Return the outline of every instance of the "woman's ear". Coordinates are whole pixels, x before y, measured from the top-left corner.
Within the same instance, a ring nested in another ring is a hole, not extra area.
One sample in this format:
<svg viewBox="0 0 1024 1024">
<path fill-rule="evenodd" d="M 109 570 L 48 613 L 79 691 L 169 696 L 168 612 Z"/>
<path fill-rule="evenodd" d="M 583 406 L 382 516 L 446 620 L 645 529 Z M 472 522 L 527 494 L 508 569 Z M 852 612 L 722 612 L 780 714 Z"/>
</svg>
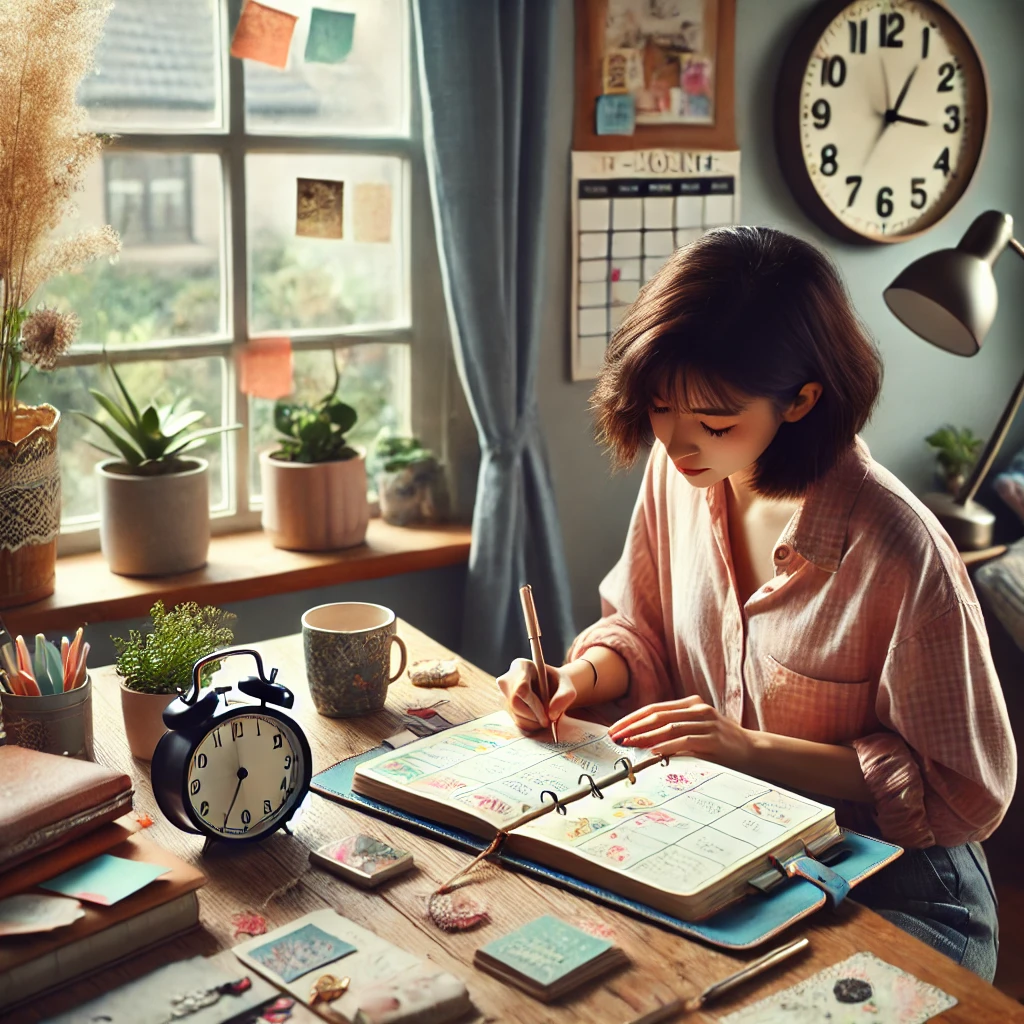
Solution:
<svg viewBox="0 0 1024 1024">
<path fill-rule="evenodd" d="M 804 385 L 785 411 L 782 418 L 786 422 L 795 422 L 801 419 L 810 412 L 822 394 L 823 389 L 821 384 L 817 382 L 809 382 Z"/>
</svg>

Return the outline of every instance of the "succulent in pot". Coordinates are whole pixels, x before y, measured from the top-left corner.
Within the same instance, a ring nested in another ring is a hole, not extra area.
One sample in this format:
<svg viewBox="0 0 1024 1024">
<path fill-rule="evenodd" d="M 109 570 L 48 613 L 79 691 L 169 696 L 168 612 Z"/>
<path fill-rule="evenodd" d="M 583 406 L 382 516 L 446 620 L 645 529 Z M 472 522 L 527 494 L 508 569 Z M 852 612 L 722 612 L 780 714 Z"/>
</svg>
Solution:
<svg viewBox="0 0 1024 1024">
<path fill-rule="evenodd" d="M 417 438 L 381 434 L 377 440 L 373 451 L 377 467 L 376 480 L 382 518 L 389 523 L 402 526 L 420 522 L 436 522 L 448 518 L 450 503 L 446 480 L 441 466 L 431 450 L 423 447 Z"/>
<path fill-rule="evenodd" d="M 937 478 L 946 492 L 955 496 L 963 485 L 966 476 L 973 466 L 984 442 L 983 438 L 976 437 L 968 427 L 958 428 L 948 423 L 926 437 L 925 442 L 934 450 L 937 464 Z"/>
<path fill-rule="evenodd" d="M 112 397 L 95 388 L 89 391 L 110 421 L 77 412 L 103 432 L 105 443 L 87 442 L 110 458 L 96 465 L 99 496 L 101 549 L 112 572 L 132 576 L 159 576 L 190 571 L 206 564 L 210 539 L 208 461 L 192 454 L 213 436 L 241 427 L 240 423 L 196 429 L 207 414 L 187 408 L 187 400 L 179 398 L 161 406 L 151 402 L 140 409 L 113 365 L 108 366 L 116 386 Z"/>
<path fill-rule="evenodd" d="M 358 421 L 356 410 L 337 397 L 341 374 L 337 368 L 333 389 L 316 403 L 305 403 L 290 399 L 279 399 L 274 406 L 274 424 L 278 432 L 277 447 L 260 455 L 263 502 L 262 525 L 275 546 L 293 550 L 327 550 L 354 546 L 364 541 L 369 515 L 364 451 L 348 444 L 346 437 Z"/>
<path fill-rule="evenodd" d="M 138 630 L 130 630 L 127 638 L 111 637 L 116 653 L 116 674 L 121 677 L 121 700 L 126 733 L 132 754 L 144 760 L 150 759 L 158 741 L 165 731 L 162 714 L 168 703 L 191 685 L 192 671 L 196 661 L 232 644 L 235 638 L 230 624 L 236 616 L 214 606 L 201 607 L 194 602 L 184 602 L 167 611 L 160 600 L 151 607 L 152 629 L 144 634 Z M 219 661 L 202 668 L 200 683 L 204 687 L 219 667 Z"/>
</svg>

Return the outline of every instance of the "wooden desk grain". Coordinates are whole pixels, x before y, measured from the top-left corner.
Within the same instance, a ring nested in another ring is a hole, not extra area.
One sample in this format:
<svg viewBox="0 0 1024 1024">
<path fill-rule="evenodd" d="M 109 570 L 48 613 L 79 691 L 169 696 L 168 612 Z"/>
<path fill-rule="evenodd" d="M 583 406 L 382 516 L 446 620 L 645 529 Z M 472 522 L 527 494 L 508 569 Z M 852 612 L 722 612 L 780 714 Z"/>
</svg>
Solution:
<svg viewBox="0 0 1024 1024">
<path fill-rule="evenodd" d="M 32 1007 L 6 1017 L 5 1024 L 38 1022 L 170 961 L 198 954 L 208 955 L 235 944 L 231 915 L 253 909 L 266 916 L 269 930 L 310 911 L 331 907 L 398 945 L 426 957 L 464 979 L 479 1013 L 467 1020 L 530 1022 L 623 1022 L 678 994 L 691 995 L 765 951 L 734 955 L 700 944 L 528 877 L 487 864 L 480 869 L 472 891 L 489 904 L 492 922 L 469 933 L 444 934 L 425 917 L 425 897 L 469 860 L 471 856 L 315 794 L 293 837 L 278 832 L 263 843 L 234 848 L 223 843 L 201 858 L 202 838 L 182 833 L 162 819 L 152 796 L 148 765 L 131 758 L 123 733 L 117 683 L 110 667 L 93 671 L 96 760 L 124 769 L 135 778 L 135 809 L 150 813 L 155 822 L 146 835 L 206 871 L 210 882 L 200 891 L 201 929 L 38 1000 Z M 938 1018 L 951 1024 L 997 1024 L 1024 1019 L 1022 1007 L 979 978 L 849 899 L 835 914 L 822 910 L 777 938 L 780 943 L 805 934 L 811 939 L 810 953 L 685 1020 L 707 1022 L 798 981 L 865 949 L 956 996 L 958 1005 Z M 549 1007 L 471 967 L 477 947 L 545 912 L 568 920 L 581 915 L 607 923 L 633 964 Z M 384 713 L 360 719 L 336 720 L 317 716 L 306 688 L 300 635 L 292 635 L 254 645 L 296 695 L 295 715 L 306 730 L 317 772 L 378 742 L 399 729 L 399 711 L 447 698 L 444 715 L 458 722 L 492 711 L 500 704 L 493 678 L 464 663 L 460 686 L 442 691 L 413 688 L 405 678 L 392 685 Z M 309 865 L 309 849 L 356 829 L 367 831 L 414 853 L 418 869 L 367 893 Z M 406 623 L 399 624 L 411 658 L 451 656 L 449 651 Z M 217 681 L 233 681 L 250 670 L 240 658 Z"/>
</svg>

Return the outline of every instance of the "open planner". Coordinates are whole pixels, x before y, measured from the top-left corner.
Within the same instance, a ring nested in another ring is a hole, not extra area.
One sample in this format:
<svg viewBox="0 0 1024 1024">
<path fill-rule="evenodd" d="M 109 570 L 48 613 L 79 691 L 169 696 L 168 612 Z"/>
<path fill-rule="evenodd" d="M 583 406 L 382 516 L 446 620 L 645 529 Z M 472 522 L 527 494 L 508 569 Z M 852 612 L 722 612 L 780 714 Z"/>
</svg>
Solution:
<svg viewBox="0 0 1024 1024">
<path fill-rule="evenodd" d="M 541 734 L 524 736 L 504 710 L 413 742 L 358 764 L 352 782 L 352 791 L 423 818 L 491 839 L 501 830 L 508 834 L 502 849 L 692 922 L 708 917 L 749 892 L 750 883 L 772 869 L 772 864 L 805 851 L 815 856 L 842 838 L 831 807 L 694 756 L 657 760 L 646 751 L 614 745 L 603 726 L 567 717 L 560 720 L 558 744 Z"/>
</svg>

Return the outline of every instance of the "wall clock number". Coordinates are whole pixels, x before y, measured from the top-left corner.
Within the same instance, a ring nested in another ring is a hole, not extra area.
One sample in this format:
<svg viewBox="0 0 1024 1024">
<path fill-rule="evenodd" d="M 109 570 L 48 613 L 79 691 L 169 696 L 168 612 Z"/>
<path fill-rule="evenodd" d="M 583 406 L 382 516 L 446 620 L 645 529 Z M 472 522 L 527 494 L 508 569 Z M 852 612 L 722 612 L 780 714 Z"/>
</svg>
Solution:
<svg viewBox="0 0 1024 1024">
<path fill-rule="evenodd" d="M 852 21 L 849 22 L 850 43 L 850 52 L 854 54 L 858 53 L 862 54 L 866 53 L 867 47 L 867 34 L 868 24 L 867 19 L 862 19 L 856 22 Z"/>
<path fill-rule="evenodd" d="M 830 144 L 823 147 L 821 155 L 821 173 L 827 176 L 831 176 L 837 173 L 838 168 L 837 159 L 837 146 Z"/>
<path fill-rule="evenodd" d="M 911 206 L 917 209 L 923 209 L 927 203 L 927 192 L 923 187 L 925 180 L 924 178 L 911 178 Z"/>
<path fill-rule="evenodd" d="M 823 59 L 821 67 L 821 84 L 838 88 L 842 86 L 846 79 L 846 63 L 842 56 L 836 55 Z"/>
<path fill-rule="evenodd" d="M 929 53 L 930 31 L 929 27 L 925 26 L 922 31 L 922 60 L 927 59 Z"/>
<path fill-rule="evenodd" d="M 950 62 L 946 62 L 941 64 L 938 70 L 939 78 L 938 92 L 954 92 L 953 83 L 956 69 L 954 64 Z"/>
<path fill-rule="evenodd" d="M 943 171 L 944 175 L 948 176 L 950 173 L 950 155 L 949 148 L 947 147 L 942 150 L 942 152 L 933 165 L 933 168 Z"/>
<path fill-rule="evenodd" d="M 882 12 L 879 16 L 879 47 L 884 48 L 903 48 L 903 41 L 899 38 L 905 27 L 903 15 L 897 12 L 892 12 L 887 14 Z"/>
<path fill-rule="evenodd" d="M 893 189 L 887 186 L 880 188 L 876 197 L 876 211 L 881 218 L 887 218 L 891 216 L 893 212 L 893 203 L 892 201 Z"/>
<path fill-rule="evenodd" d="M 823 130 L 828 127 L 831 119 L 831 108 L 827 100 L 820 98 L 814 102 L 811 108 L 811 112 L 814 119 L 814 125 L 816 129 Z"/>
<path fill-rule="evenodd" d="M 943 125 L 944 130 L 948 133 L 954 133 L 960 129 L 960 110 L 958 106 L 954 105 L 950 105 L 945 108 L 945 113 L 949 116 L 950 120 Z"/>
</svg>

